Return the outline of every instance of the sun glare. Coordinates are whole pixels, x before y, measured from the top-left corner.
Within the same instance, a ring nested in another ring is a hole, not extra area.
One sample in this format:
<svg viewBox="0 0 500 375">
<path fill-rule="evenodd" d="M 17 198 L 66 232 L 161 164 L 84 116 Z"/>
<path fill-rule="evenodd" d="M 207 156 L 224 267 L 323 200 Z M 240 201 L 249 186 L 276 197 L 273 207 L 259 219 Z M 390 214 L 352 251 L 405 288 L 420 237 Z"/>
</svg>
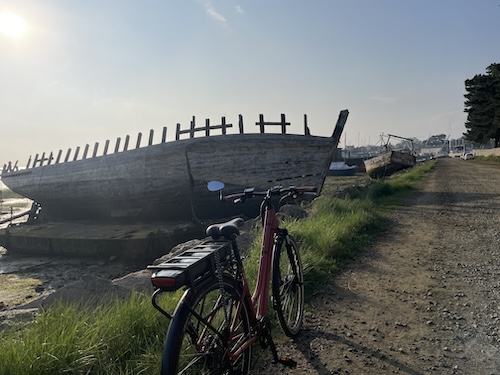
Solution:
<svg viewBox="0 0 500 375">
<path fill-rule="evenodd" d="M 1 33 L 13 38 L 19 38 L 23 36 L 27 29 L 26 24 L 23 18 L 19 16 L 14 13 L 8 11 L 4 11 L 0 13 L 0 33 Z"/>
</svg>

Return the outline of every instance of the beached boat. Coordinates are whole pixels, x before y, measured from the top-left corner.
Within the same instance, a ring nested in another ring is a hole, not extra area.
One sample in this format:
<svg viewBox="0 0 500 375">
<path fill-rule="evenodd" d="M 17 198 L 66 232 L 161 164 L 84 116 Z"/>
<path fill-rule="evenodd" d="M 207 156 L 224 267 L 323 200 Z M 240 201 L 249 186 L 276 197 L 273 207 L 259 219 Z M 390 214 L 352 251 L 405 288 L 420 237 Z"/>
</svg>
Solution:
<svg viewBox="0 0 500 375">
<path fill-rule="evenodd" d="M 379 155 L 364 161 L 365 168 L 370 177 L 377 178 L 391 175 L 398 171 L 410 168 L 416 166 L 416 156 L 413 150 L 412 144 L 413 140 L 389 134 L 386 142 L 383 146 L 384 152 Z M 392 150 L 389 141 L 391 137 L 402 139 L 410 142 L 409 148 L 400 150 Z"/>
<path fill-rule="evenodd" d="M 189 130 L 183 130 L 177 125 L 176 141 L 166 142 L 166 127 L 160 144 L 152 144 L 152 131 L 148 146 L 140 147 L 141 134 L 139 134 L 135 149 L 128 150 L 129 137 L 125 139 L 123 149 L 119 151 L 120 139 L 116 140 L 115 153 L 107 153 L 109 141 L 99 157 L 97 142 L 91 157 L 87 157 L 90 146 L 86 145 L 80 158 L 78 147 L 72 155 L 70 149 L 62 159 L 62 153 L 37 156 L 22 169 L 10 163 L 4 166 L 1 177 L 3 183 L 11 190 L 36 202 L 37 208 L 31 216 L 56 221 L 83 220 L 112 220 L 135 222 L 187 219 L 221 218 L 240 213 L 244 205 L 236 205 L 220 202 L 217 195 L 208 191 L 206 187 L 208 181 L 215 180 L 224 181 L 227 192 L 237 191 L 247 187 L 266 189 L 274 185 L 309 185 L 321 190 L 349 112 L 343 109 L 340 113 L 331 137 L 314 136 L 310 134 L 305 118 L 305 135 L 287 134 L 285 116 L 281 115 L 281 122 L 265 122 L 262 115 L 256 124 L 260 126 L 260 133 L 243 134 L 243 120 L 239 118 L 239 134 L 227 134 L 226 129 L 232 126 L 223 119 L 221 125 L 211 125 L 207 119 L 205 126 L 196 128 L 194 116 Z M 281 125 L 282 133 L 265 133 L 265 126 Z M 216 129 L 223 134 L 210 135 Z M 189 134 L 189 138 L 181 139 L 182 134 Z M 205 136 L 194 137 L 202 131 Z"/>
<path fill-rule="evenodd" d="M 357 170 L 358 169 L 356 165 L 348 165 L 343 161 L 336 161 L 331 163 L 329 168 L 328 175 L 331 176 L 353 176 L 356 174 Z"/>
</svg>

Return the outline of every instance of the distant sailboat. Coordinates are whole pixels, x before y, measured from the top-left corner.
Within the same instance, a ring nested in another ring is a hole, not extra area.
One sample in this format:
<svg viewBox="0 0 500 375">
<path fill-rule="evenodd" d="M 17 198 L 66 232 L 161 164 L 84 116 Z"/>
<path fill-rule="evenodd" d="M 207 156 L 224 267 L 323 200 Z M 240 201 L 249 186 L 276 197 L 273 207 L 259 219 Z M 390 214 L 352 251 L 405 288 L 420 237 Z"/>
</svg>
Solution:
<svg viewBox="0 0 500 375">
<path fill-rule="evenodd" d="M 331 176 L 352 176 L 356 174 L 357 170 L 357 166 L 355 165 L 348 165 L 343 161 L 337 161 L 331 163 L 329 169 L 328 175 Z"/>
</svg>

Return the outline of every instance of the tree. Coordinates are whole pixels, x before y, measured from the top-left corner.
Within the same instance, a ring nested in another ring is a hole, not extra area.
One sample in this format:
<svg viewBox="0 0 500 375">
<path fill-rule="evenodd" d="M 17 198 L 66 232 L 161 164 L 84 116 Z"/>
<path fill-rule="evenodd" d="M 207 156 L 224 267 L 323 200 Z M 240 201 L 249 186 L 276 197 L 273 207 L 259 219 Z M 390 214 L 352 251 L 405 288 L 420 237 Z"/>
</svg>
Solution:
<svg viewBox="0 0 500 375">
<path fill-rule="evenodd" d="M 428 138 L 430 139 L 425 140 L 424 143 L 425 143 L 426 147 L 441 147 L 445 142 L 446 144 L 448 136 L 444 134 L 440 134 L 438 135 L 433 135 Z"/>
<path fill-rule="evenodd" d="M 497 146 L 500 142 L 500 64 L 494 63 L 486 67 L 486 74 L 481 74 L 474 76 L 474 78 L 465 80 L 465 88 L 468 93 L 464 97 L 466 98 L 464 111 L 468 113 L 465 125 L 468 132 L 464 133 L 465 138 L 471 141 L 482 144 L 494 139 Z"/>
</svg>

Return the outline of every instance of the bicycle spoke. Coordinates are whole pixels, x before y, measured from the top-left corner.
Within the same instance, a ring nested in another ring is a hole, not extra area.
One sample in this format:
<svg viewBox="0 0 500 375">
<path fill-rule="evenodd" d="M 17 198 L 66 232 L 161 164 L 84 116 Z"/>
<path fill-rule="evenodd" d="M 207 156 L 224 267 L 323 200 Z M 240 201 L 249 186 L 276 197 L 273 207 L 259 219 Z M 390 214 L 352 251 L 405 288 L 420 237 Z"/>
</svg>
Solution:
<svg viewBox="0 0 500 375">
<path fill-rule="evenodd" d="M 304 301 L 303 280 L 302 267 L 298 250 L 293 240 L 289 238 L 285 241 L 278 243 L 275 251 L 273 263 L 273 295 L 275 299 L 275 307 L 279 320 L 280 325 L 286 335 L 292 337 L 299 333 L 302 322 Z"/>
<path fill-rule="evenodd" d="M 239 306 L 241 293 L 234 289 L 234 281 L 225 281 L 221 290 L 218 280 L 214 280 L 206 288 L 199 290 L 183 308 L 177 312 L 186 321 L 176 326 L 176 331 L 169 332 L 167 340 L 172 336 L 172 343 L 165 343 L 165 362 L 170 363 L 170 353 L 177 358 L 174 370 L 168 369 L 164 373 L 205 375 L 214 374 L 225 374 L 232 373 L 233 369 L 242 374 L 246 374 L 250 364 L 250 348 L 245 349 L 238 357 L 233 359 L 229 353 L 234 352 L 245 342 L 250 331 L 248 305 Z"/>
</svg>

